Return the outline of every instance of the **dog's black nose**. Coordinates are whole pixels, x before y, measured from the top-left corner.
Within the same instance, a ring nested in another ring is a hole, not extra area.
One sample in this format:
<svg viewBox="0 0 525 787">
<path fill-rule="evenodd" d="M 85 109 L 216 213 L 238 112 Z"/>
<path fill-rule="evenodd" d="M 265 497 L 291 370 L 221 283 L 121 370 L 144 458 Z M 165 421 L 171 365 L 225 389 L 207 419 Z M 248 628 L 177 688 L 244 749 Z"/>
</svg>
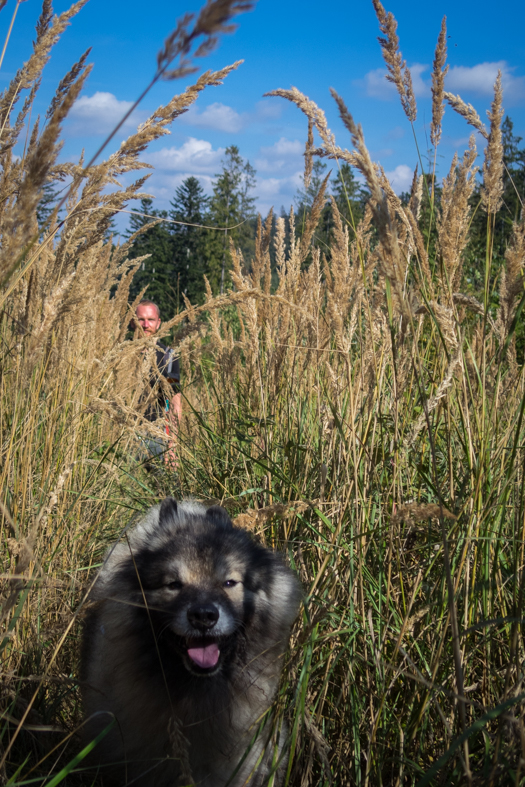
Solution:
<svg viewBox="0 0 525 787">
<path fill-rule="evenodd" d="M 219 611 L 216 606 L 210 603 L 211 604 L 195 604 L 190 607 L 187 612 L 187 617 L 191 625 L 201 630 L 213 628 L 219 619 Z"/>
</svg>

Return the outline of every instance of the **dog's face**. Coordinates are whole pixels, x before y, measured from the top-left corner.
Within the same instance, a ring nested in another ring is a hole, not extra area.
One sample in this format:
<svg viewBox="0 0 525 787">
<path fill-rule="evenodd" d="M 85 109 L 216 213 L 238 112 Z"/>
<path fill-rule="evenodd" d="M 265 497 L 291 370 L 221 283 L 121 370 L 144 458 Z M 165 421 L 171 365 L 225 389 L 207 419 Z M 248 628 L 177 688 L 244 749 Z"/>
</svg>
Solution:
<svg viewBox="0 0 525 787">
<path fill-rule="evenodd" d="M 264 625 L 265 617 L 270 628 L 270 595 L 282 582 L 287 582 L 286 593 L 297 595 L 295 579 L 272 552 L 258 545 L 243 531 L 234 528 L 225 510 L 215 506 L 191 520 L 179 518 L 175 501 L 168 497 L 159 511 L 159 526 L 165 537 L 150 547 L 145 545 L 135 553 L 133 564 L 127 571 L 128 581 L 133 583 L 146 602 L 148 618 L 153 625 L 158 644 L 181 658 L 186 669 L 194 675 L 211 676 L 219 672 L 227 662 L 242 650 L 247 628 L 256 613 L 258 621 Z"/>
<path fill-rule="evenodd" d="M 245 562 L 238 556 L 228 559 L 213 550 L 221 545 L 209 543 L 209 536 L 196 546 L 194 537 L 183 532 L 171 541 L 168 555 L 143 567 L 143 585 L 147 602 L 159 636 L 166 640 L 180 654 L 187 669 L 196 675 L 212 675 L 220 669 L 224 660 L 235 646 L 243 624 L 249 620 L 253 603 Z"/>
</svg>

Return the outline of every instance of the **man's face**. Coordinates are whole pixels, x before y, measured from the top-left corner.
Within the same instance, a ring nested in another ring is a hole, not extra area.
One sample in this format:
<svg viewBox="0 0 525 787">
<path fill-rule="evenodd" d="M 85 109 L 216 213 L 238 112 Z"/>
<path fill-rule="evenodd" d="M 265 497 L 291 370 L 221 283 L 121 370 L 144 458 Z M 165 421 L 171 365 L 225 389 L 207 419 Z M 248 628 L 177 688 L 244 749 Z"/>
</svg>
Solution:
<svg viewBox="0 0 525 787">
<path fill-rule="evenodd" d="M 156 307 L 151 304 L 140 304 L 136 310 L 136 320 L 142 328 L 146 336 L 151 336 L 155 334 L 160 327 L 161 323 Z"/>
</svg>

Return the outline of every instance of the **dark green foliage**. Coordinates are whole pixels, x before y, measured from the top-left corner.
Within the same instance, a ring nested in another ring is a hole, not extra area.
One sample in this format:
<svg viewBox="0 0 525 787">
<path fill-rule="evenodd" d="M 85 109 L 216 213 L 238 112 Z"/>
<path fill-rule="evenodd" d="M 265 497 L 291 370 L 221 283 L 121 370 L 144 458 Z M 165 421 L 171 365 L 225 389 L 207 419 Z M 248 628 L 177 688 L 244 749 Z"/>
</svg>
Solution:
<svg viewBox="0 0 525 787">
<path fill-rule="evenodd" d="M 59 191 L 52 182 L 45 182 L 42 192 L 42 196 L 37 206 L 37 210 L 36 212 L 38 225 L 41 230 L 45 225 L 52 213 L 56 205 Z"/>
<path fill-rule="evenodd" d="M 109 217 L 107 220 L 108 225 L 106 230 L 104 234 L 104 242 L 108 243 L 111 239 L 113 247 L 115 244 L 116 236 L 118 236 L 118 232 L 117 228 L 116 223 L 113 217 Z"/>
<path fill-rule="evenodd" d="M 331 190 L 344 225 L 348 226 L 351 239 L 355 233 L 355 229 L 364 214 L 364 208 L 369 196 L 368 192 L 358 182 L 355 176 L 353 168 L 347 162 L 342 162 L 331 184 Z"/>
<path fill-rule="evenodd" d="M 303 188 L 297 191 L 295 198 L 297 209 L 297 216 L 301 215 L 301 211 L 305 210 L 307 211 L 311 209 L 316 196 L 320 189 L 323 181 L 326 175 L 327 164 L 319 160 L 315 160 L 313 164 L 312 173 L 308 188 L 304 189 L 304 181 L 303 177 Z"/>
<path fill-rule="evenodd" d="M 254 206 L 256 198 L 251 196 L 251 192 L 255 185 L 255 169 L 241 157 L 238 147 L 233 145 L 226 148 L 222 171 L 218 174 L 210 204 L 209 223 L 214 227 L 234 227 L 224 232 L 213 231 L 208 234 L 207 243 L 207 273 L 213 292 L 222 292 L 226 286 L 228 270 L 231 264 L 229 249 L 230 239 L 240 248 L 245 259 L 249 259 L 253 253 L 254 241 L 253 225 L 250 221 L 254 216 L 255 210 Z"/>
<path fill-rule="evenodd" d="M 197 178 L 190 176 L 176 189 L 169 218 L 182 224 L 162 223 L 148 229 L 135 240 L 129 258 L 150 254 L 150 258 L 143 262 L 134 279 L 130 294 L 134 299 L 144 286 L 148 285 L 147 297 L 159 304 L 163 319 L 169 319 L 183 306 L 182 297 L 183 292 L 193 303 L 203 302 L 205 290 L 204 275 L 208 278 L 214 294 L 226 288 L 231 260 L 229 251 L 231 239 L 240 250 L 248 265 L 255 249 L 256 219 L 252 191 L 255 185 L 255 170 L 240 154 L 236 145 L 226 148 L 222 171 L 217 176 L 212 197 L 207 197 Z M 139 212 L 161 218 L 168 218 L 167 212 L 154 209 L 152 199 L 142 199 Z M 128 235 L 149 223 L 151 219 L 132 215 Z M 219 228 L 234 227 L 228 230 L 212 230 L 190 225 L 206 225 Z"/>
<path fill-rule="evenodd" d="M 146 254 L 151 254 L 149 258 L 143 261 L 134 278 L 130 292 L 130 297 L 134 299 L 143 288 L 148 284 L 147 297 L 159 306 L 163 319 L 168 319 L 175 313 L 177 306 L 177 280 L 174 275 L 173 256 L 170 233 L 165 223 L 160 223 L 151 227 L 137 237 L 129 253 L 130 260 Z M 151 216 L 162 218 L 167 218 L 167 212 L 153 209 L 153 201 L 148 198 L 143 198 L 140 204 L 139 212 Z M 151 218 L 143 216 L 131 215 L 129 235 L 151 222 Z"/>
<path fill-rule="evenodd" d="M 203 278 L 206 271 L 206 249 L 207 231 L 199 227 L 190 225 L 201 225 L 206 223 L 206 209 L 209 203 L 209 199 L 205 194 L 197 178 L 191 176 L 185 180 L 180 187 L 176 189 L 175 196 L 171 203 L 172 209 L 169 214 L 171 219 L 186 223 L 178 225 L 170 224 L 172 252 L 173 273 L 177 280 L 177 291 L 185 294 L 192 303 L 202 301 L 204 289 Z M 182 305 L 179 300 L 178 306 Z"/>
<path fill-rule="evenodd" d="M 504 187 L 503 206 L 499 214 L 499 221 L 496 227 L 496 232 L 500 237 L 500 244 L 508 242 L 513 222 L 517 221 L 520 217 L 522 202 L 525 191 L 525 148 L 519 148 L 522 138 L 513 134 L 513 123 L 507 115 L 502 125 L 502 140 L 503 144 L 505 169 L 503 177 Z"/>
<path fill-rule="evenodd" d="M 335 176 L 330 182 L 326 203 L 324 207 L 315 233 L 313 245 L 318 247 L 330 259 L 330 248 L 333 242 L 334 225 L 333 210 L 329 194 L 333 196 L 340 214 L 343 225 L 348 227 L 350 239 L 354 237 L 356 227 L 364 214 L 364 207 L 369 196 L 367 191 L 358 182 L 350 165 L 343 161 L 338 167 Z M 315 197 L 319 191 L 326 175 L 327 164 L 318 160 L 314 162 L 311 180 L 307 189 L 299 190 L 296 195 L 297 214 L 296 225 L 297 234 L 301 236 L 305 225 L 306 219 L 311 210 Z"/>
</svg>

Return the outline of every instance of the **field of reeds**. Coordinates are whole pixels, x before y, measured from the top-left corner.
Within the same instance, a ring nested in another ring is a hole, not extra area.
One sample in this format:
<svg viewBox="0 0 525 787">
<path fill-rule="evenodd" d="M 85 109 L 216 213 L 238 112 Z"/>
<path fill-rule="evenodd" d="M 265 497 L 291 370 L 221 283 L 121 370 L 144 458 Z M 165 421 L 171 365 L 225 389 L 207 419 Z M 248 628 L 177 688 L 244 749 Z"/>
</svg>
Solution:
<svg viewBox="0 0 525 787">
<path fill-rule="evenodd" d="M 445 99 L 486 139 L 480 209 L 486 218 L 483 296 L 476 298 L 466 290 L 463 262 L 471 224 L 477 153 L 474 140 L 453 162 L 436 204 L 434 174 L 415 175 L 409 203 L 402 203 L 368 153 L 362 131 L 339 96 L 334 96 L 350 138 L 336 142 L 321 110 L 297 90 L 274 91 L 298 106 L 308 118 L 305 182 L 310 178 L 313 155 L 353 166 L 365 177 L 371 198 L 359 225 L 343 223 L 334 205 L 335 229 L 329 254 L 315 247 L 315 229 L 325 202 L 324 185 L 300 231 L 271 216 L 259 226 L 254 260 L 243 260 L 232 247 L 231 289 L 199 306 L 190 305 L 162 326 L 182 359 L 184 411 L 178 441 L 179 466 L 148 472 L 138 456 L 136 432 L 163 430 L 145 423 L 136 404 L 152 353 L 151 340 L 125 341 L 133 306 L 128 290 L 139 260 L 127 261 L 128 244 L 115 247 L 105 239 L 110 217 L 143 191 L 143 178 L 124 191 L 113 185 L 120 174 L 142 168 L 139 155 L 209 85 L 220 84 L 230 69 L 204 75 L 154 115 L 113 154 L 89 163 L 63 164 L 59 157 L 61 124 L 81 90 L 89 68 L 84 57 L 61 82 L 44 123 L 29 126 L 30 108 L 52 46 L 84 1 L 56 19 L 45 0 L 32 55 L 0 98 L 0 375 L 1 670 L 0 783 L 92 785 L 94 774 L 82 769 L 80 742 L 79 642 L 86 594 L 106 549 L 133 516 L 168 494 L 220 501 L 238 522 L 286 554 L 302 580 L 306 599 L 294 635 L 276 711 L 289 717 L 291 739 L 286 784 L 301 787 L 361 785 L 520 785 L 525 779 L 524 673 L 525 384 L 515 336 L 524 302 L 525 225 L 516 223 L 504 261 L 493 270 L 493 231 L 502 196 L 501 85 L 498 79 L 486 129 L 471 106 L 444 92 L 446 29 L 440 31 L 434 62 L 432 144 L 438 148 Z M 245 4 L 216 0 L 176 30 L 160 53 L 157 74 L 185 75 L 196 46 L 204 50 Z M 410 124 L 417 112 L 408 70 L 400 57 L 394 19 L 374 0 L 383 36 L 383 54 Z M 64 202 L 39 229 L 35 213 L 46 182 L 64 181 Z M 270 243 L 277 259 L 277 272 L 271 270 Z M 18 156 L 13 148 L 28 136 Z"/>
</svg>

